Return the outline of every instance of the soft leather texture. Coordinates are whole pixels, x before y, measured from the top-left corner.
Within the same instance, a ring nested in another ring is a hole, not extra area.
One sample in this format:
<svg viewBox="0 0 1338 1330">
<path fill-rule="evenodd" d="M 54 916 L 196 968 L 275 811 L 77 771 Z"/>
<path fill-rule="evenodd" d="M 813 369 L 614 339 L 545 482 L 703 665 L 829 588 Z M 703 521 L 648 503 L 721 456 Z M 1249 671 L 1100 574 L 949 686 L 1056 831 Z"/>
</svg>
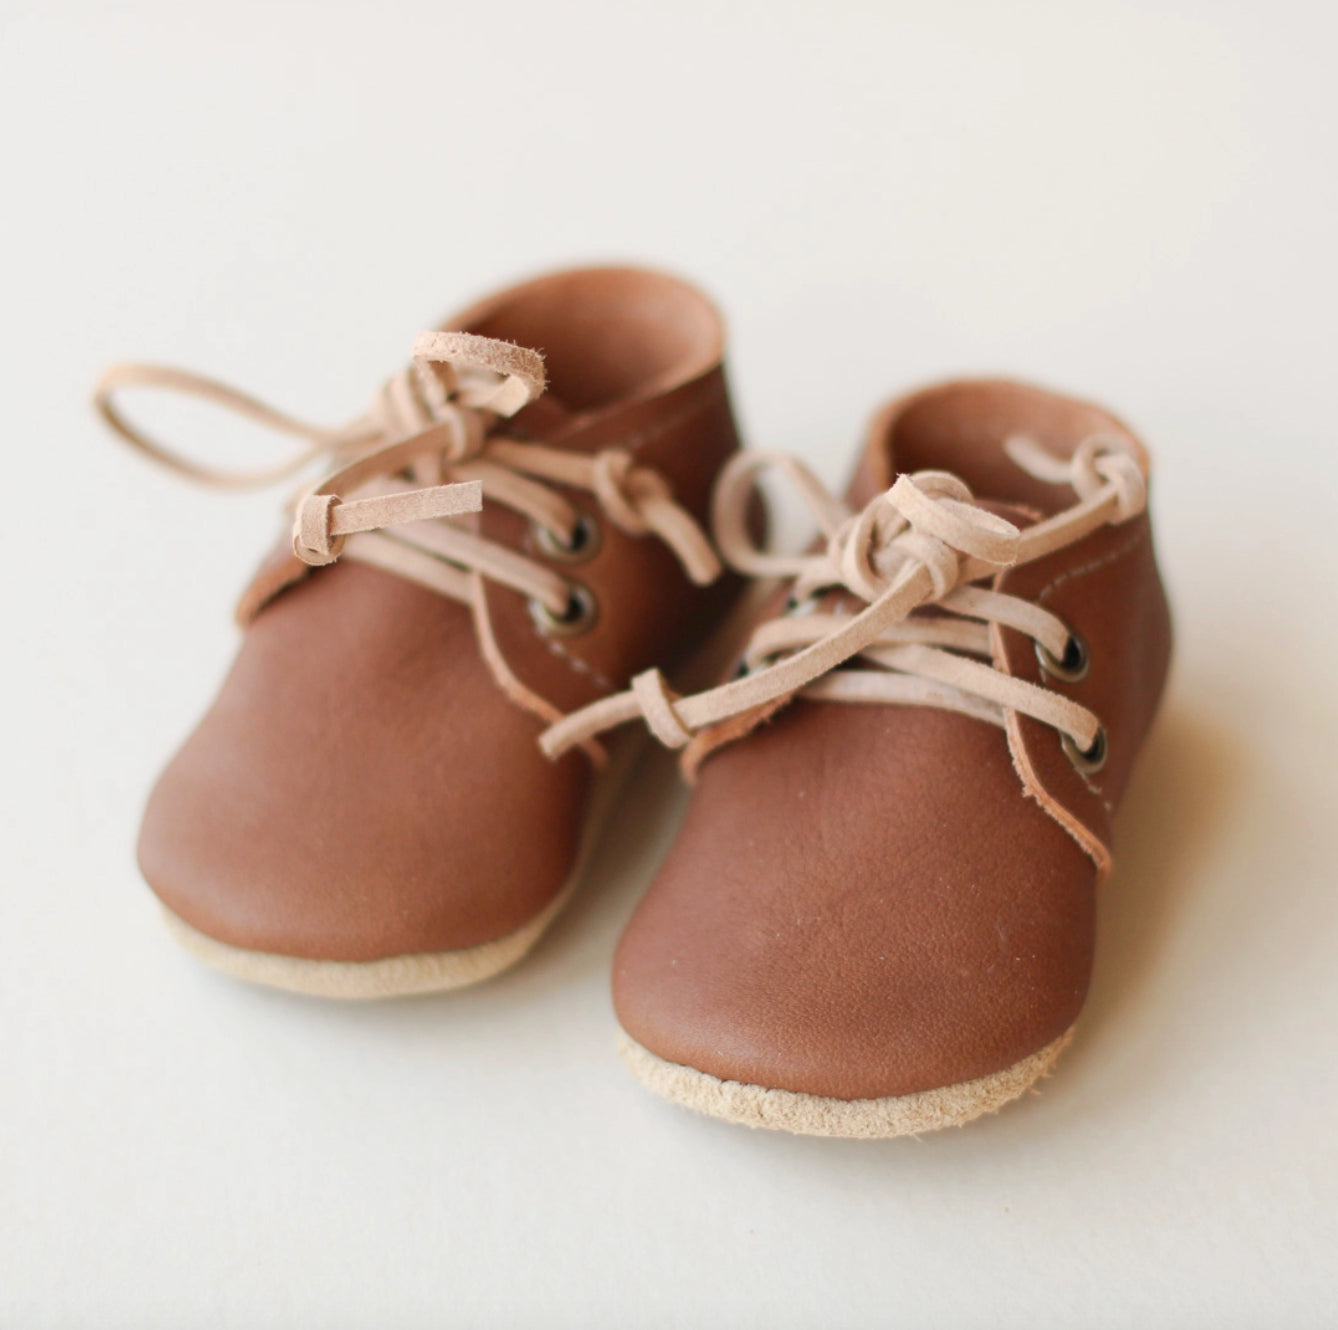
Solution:
<svg viewBox="0 0 1338 1330">
<path fill-rule="evenodd" d="M 535 746 L 541 723 L 504 697 L 481 659 L 467 608 L 378 569 L 348 561 L 312 571 L 280 554 L 267 561 L 245 615 L 250 620 L 239 654 L 212 708 L 161 777 L 149 801 L 138 847 L 143 873 L 167 906 L 196 929 L 236 947 L 307 958 L 356 961 L 469 947 L 513 932 L 550 903 L 572 871 L 589 797 L 590 763 L 581 753 L 550 764 Z M 544 350 L 552 393 L 518 418 L 514 428 L 553 446 L 587 450 L 623 447 L 668 479 L 678 500 L 704 523 L 713 477 L 738 444 L 720 359 L 722 331 L 704 298 L 674 279 L 627 269 L 598 269 L 541 279 L 486 301 L 447 324 Z M 658 539 L 629 536 L 601 522 L 602 544 L 588 562 L 553 566 L 591 589 L 600 607 L 595 625 L 580 637 L 545 636 L 537 630 L 521 595 L 492 590 L 488 605 L 501 651 L 524 682 L 564 710 L 626 685 L 631 675 L 652 665 L 671 667 L 709 634 L 737 589 L 731 579 L 697 589 Z M 484 499 L 483 533 L 539 557 L 526 524 Z M 577 506 L 596 512 L 589 495 L 569 494 Z"/>
<path fill-rule="evenodd" d="M 1093 662 L 1087 680 L 1063 687 L 1101 716 L 1109 734 L 1110 760 L 1097 776 L 1079 777 L 1050 728 L 1024 720 L 1013 737 L 983 722 L 932 708 L 793 702 L 744 737 L 716 748 L 703 764 L 678 841 L 621 939 L 614 965 L 614 1003 L 626 1032 L 657 1056 L 732 1081 L 841 1099 L 873 1098 L 938 1088 L 1002 1070 L 1057 1039 L 1076 1019 L 1086 996 L 1094 949 L 1095 893 L 1109 843 L 1110 821 L 1162 691 L 1170 650 L 1169 618 L 1145 518 L 1098 531 L 1070 548 L 998 579 L 1003 590 L 1039 598 L 1086 638 Z M 1023 431 L 1061 453 L 1094 431 L 1128 431 L 1098 408 L 1016 384 L 945 385 L 894 403 L 877 416 L 850 490 L 858 506 L 904 469 L 953 469 L 986 501 L 1025 520 L 1073 500 L 1019 472 L 1001 451 L 1004 438 Z M 1009 631 L 999 637 L 995 663 L 1038 683 L 1039 668 L 1031 641 Z"/>
</svg>

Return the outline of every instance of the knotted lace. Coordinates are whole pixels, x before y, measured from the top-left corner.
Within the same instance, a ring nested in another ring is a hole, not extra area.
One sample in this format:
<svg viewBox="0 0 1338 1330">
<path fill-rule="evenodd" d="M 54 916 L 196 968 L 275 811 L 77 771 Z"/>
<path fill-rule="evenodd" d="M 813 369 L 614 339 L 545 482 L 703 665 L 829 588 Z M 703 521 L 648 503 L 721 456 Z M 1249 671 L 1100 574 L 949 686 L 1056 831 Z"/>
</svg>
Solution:
<svg viewBox="0 0 1338 1330">
<path fill-rule="evenodd" d="M 801 695 L 831 701 L 928 705 L 956 711 L 1002 726 L 1009 710 L 1032 717 L 1067 735 L 1080 753 L 1092 750 L 1102 730 L 1097 715 L 1068 697 L 1003 672 L 993 665 L 992 624 L 1022 632 L 1061 662 L 1073 641 L 1064 621 L 1035 603 L 976 584 L 1073 544 L 1104 524 L 1129 521 L 1146 507 L 1146 481 L 1131 444 L 1118 436 L 1087 437 L 1067 460 L 1058 458 L 1027 438 L 1009 438 L 1004 447 L 1012 460 L 1035 479 L 1072 486 L 1078 501 L 1058 514 L 1023 529 L 979 506 L 962 480 L 941 470 L 904 474 L 855 515 L 796 459 L 762 451 L 740 454 L 725 468 L 716 490 L 713 518 L 716 541 L 726 563 L 747 577 L 791 579 L 788 611 L 756 628 L 743 654 L 741 677 L 694 696 L 677 696 L 656 669 L 637 676 L 628 691 L 598 701 L 550 726 L 540 741 L 551 757 L 638 716 L 667 747 L 683 747 L 705 729 Z M 774 467 L 791 481 L 819 524 L 824 544 L 816 553 L 785 555 L 758 549 L 749 534 L 747 516 L 760 474 Z M 854 613 L 840 604 L 851 597 L 860 608 Z"/>
<path fill-rule="evenodd" d="M 518 681 L 497 651 L 482 598 L 484 581 L 510 586 L 560 620 L 572 606 L 573 586 L 552 567 L 452 522 L 435 521 L 481 510 L 483 496 L 528 518 L 561 545 L 573 546 L 583 515 L 554 485 L 589 492 L 608 521 L 631 536 L 654 534 L 671 548 L 691 581 L 707 585 L 722 571 L 712 545 L 691 514 L 675 502 L 669 483 L 621 449 L 585 454 L 507 437 L 494 428 L 544 392 L 544 361 L 535 351 L 466 333 L 437 331 L 418 336 L 410 365 L 387 382 L 364 415 L 346 426 L 328 430 L 297 420 L 231 387 L 184 370 L 128 363 L 108 368 L 95 388 L 94 403 L 109 426 L 132 446 L 179 475 L 213 488 L 251 489 L 293 477 L 319 461 L 332 469 L 318 484 L 303 488 L 293 500 L 292 552 L 308 565 L 326 565 L 346 552 L 472 606 L 486 660 L 500 685 L 518 702 L 551 723 L 561 714 Z M 275 465 L 251 471 L 220 472 L 162 445 L 129 420 L 117 404 L 116 393 L 131 388 L 166 389 L 201 399 L 303 441 L 301 447 Z"/>
</svg>

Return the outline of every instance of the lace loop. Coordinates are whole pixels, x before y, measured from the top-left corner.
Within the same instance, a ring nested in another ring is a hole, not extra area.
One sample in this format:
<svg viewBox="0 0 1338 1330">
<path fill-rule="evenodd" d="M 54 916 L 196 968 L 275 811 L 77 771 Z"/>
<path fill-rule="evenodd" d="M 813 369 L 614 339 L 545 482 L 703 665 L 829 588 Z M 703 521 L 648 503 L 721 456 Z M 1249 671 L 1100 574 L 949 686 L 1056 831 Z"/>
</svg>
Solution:
<svg viewBox="0 0 1338 1330">
<path fill-rule="evenodd" d="M 265 487 L 296 475 L 320 457 L 326 456 L 344 445 L 371 438 L 371 431 L 361 424 L 347 429 L 327 429 L 307 424 L 217 380 L 176 368 L 133 363 L 118 363 L 107 368 L 94 386 L 93 404 L 107 425 L 124 441 L 170 471 L 196 483 L 215 488 L 239 490 Z M 174 392 L 220 406 L 272 430 L 305 440 L 306 444 L 275 464 L 248 471 L 225 471 L 194 460 L 161 443 L 132 422 L 116 402 L 116 394 L 127 389 L 151 389 Z"/>
<path fill-rule="evenodd" d="M 658 669 L 650 669 L 634 677 L 631 690 L 653 734 L 664 746 L 674 749 L 686 746 L 693 735 L 685 726 L 673 707 L 679 696 L 672 692 Z"/>
<path fill-rule="evenodd" d="M 827 541 L 827 557 L 832 568 L 839 570 L 840 580 L 865 599 L 872 600 L 883 592 L 903 561 L 893 543 L 907 531 L 908 523 L 904 516 L 894 505 L 881 501 L 867 506 L 861 513 L 846 520 Z M 811 568 L 810 577 L 817 571 Z"/>
<path fill-rule="evenodd" d="M 738 454 L 717 478 L 712 501 L 712 526 L 720 551 L 729 550 L 728 564 L 741 574 L 754 577 L 800 577 L 809 563 L 805 556 L 778 554 L 757 547 L 747 522 L 761 474 L 774 470 L 787 478 L 818 524 L 820 532 L 830 540 L 851 517 L 843 503 L 831 496 L 817 476 L 795 457 L 763 450 L 752 450 Z"/>
<path fill-rule="evenodd" d="M 1017 560 L 1020 537 L 1018 529 L 1006 520 L 975 505 L 969 487 L 948 473 L 931 471 L 898 476 L 886 499 L 897 508 L 915 530 L 933 536 L 957 552 L 978 558 L 998 567 L 1007 567 Z"/>
<path fill-rule="evenodd" d="M 1099 483 L 1091 487 L 1085 497 L 1090 497 L 1098 491 L 1102 482 L 1114 486 L 1118 499 L 1114 521 L 1125 522 L 1140 514 L 1146 508 L 1147 498 L 1146 480 L 1133 457 L 1126 451 L 1105 450 L 1092 453 L 1091 467 Z"/>
<path fill-rule="evenodd" d="M 1005 450 L 1012 460 L 1035 478 L 1053 484 L 1070 484 L 1082 501 L 1091 501 L 1104 493 L 1113 492 L 1116 497 L 1113 520 L 1118 523 L 1130 520 L 1145 510 L 1147 502 L 1147 480 L 1132 443 L 1118 434 L 1098 433 L 1082 439 L 1069 459 L 1060 458 L 1026 436 L 1012 436 L 1004 442 Z"/>
<path fill-rule="evenodd" d="M 899 477 L 892 487 L 839 527 L 827 542 L 828 569 L 810 567 L 804 579 L 805 587 L 821 585 L 833 570 L 840 582 L 867 601 L 876 600 L 909 562 L 923 566 L 929 574 L 935 599 L 946 596 L 959 582 L 965 554 L 1002 568 L 1016 561 L 1020 533 L 1011 523 L 971 504 L 971 491 L 962 481 L 946 473 L 928 471 Z"/>
<path fill-rule="evenodd" d="M 397 526 L 480 511 L 482 507 L 482 486 L 478 481 L 437 485 L 415 490 L 396 491 L 350 500 L 343 499 L 341 491 L 354 467 L 349 467 L 329 478 L 321 488 L 302 497 L 298 502 L 293 527 L 293 552 L 306 563 L 320 567 L 338 559 L 349 536 Z"/>
<path fill-rule="evenodd" d="M 612 522 L 627 534 L 642 535 L 651 529 L 642 507 L 649 502 L 670 497 L 670 489 L 663 479 L 646 470 L 634 468 L 632 456 L 624 450 L 610 449 L 599 454 L 595 459 L 592 471 L 594 492 Z"/>
<path fill-rule="evenodd" d="M 418 334 L 413 349 L 413 363 L 416 369 L 434 378 L 431 367 L 444 366 L 447 385 L 465 407 L 508 419 L 545 392 L 546 382 L 543 358 L 538 352 L 514 344 L 463 332 L 437 330 Z"/>
<path fill-rule="evenodd" d="M 339 496 L 332 494 L 308 494 L 300 501 L 295 519 L 292 544 L 294 553 L 305 562 L 314 566 L 326 565 L 334 561 L 342 551 L 346 540 L 345 536 L 334 536 L 331 531 L 331 511 L 340 501 Z"/>
</svg>

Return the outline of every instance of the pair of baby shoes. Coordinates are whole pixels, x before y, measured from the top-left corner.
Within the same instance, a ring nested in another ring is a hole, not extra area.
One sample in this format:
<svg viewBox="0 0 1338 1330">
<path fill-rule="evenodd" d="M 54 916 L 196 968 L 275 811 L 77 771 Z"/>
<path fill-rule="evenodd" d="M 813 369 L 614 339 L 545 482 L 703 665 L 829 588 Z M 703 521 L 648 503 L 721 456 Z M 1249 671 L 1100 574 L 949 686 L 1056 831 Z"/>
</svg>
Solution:
<svg viewBox="0 0 1338 1330">
<path fill-rule="evenodd" d="M 238 977 L 306 993 L 358 999 L 447 989 L 480 981 L 519 961 L 570 897 L 597 829 L 645 733 L 680 752 L 693 797 L 677 841 L 617 947 L 613 983 L 625 1061 L 645 1084 L 670 1099 L 730 1121 L 820 1135 L 891 1136 L 962 1123 L 1018 1097 L 1050 1069 L 1071 1036 L 1093 965 L 1095 890 L 1110 868 L 1111 820 L 1164 688 L 1171 634 L 1146 511 L 1148 454 L 1121 421 L 1092 405 L 1007 381 L 952 382 L 895 400 L 875 415 L 843 499 L 792 457 L 740 449 L 722 365 L 723 328 L 711 304 L 687 284 L 652 272 L 606 268 L 559 273 L 503 291 L 417 339 L 411 361 L 346 428 L 313 429 L 220 384 L 176 370 L 118 365 L 99 384 L 96 403 L 110 426 L 142 451 L 196 480 L 234 486 L 314 473 L 291 504 L 292 532 L 262 564 L 239 603 L 243 645 L 215 703 L 160 778 L 145 812 L 138 858 L 176 937 L 199 958 Z M 289 462 L 254 475 L 216 474 L 158 444 L 124 413 L 121 390 L 153 387 L 198 395 L 300 439 Z M 801 555 L 769 551 L 758 481 L 770 469 L 809 507 L 821 534 Z"/>
</svg>

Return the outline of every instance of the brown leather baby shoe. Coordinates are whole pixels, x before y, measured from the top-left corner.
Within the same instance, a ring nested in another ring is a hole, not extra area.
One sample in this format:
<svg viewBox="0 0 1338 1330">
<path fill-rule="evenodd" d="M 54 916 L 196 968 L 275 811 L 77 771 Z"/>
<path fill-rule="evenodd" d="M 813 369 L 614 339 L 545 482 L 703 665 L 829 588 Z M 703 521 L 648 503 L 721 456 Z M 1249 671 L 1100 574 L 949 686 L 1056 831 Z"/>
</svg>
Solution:
<svg viewBox="0 0 1338 1330">
<path fill-rule="evenodd" d="M 713 307 L 694 289 L 663 275 L 613 268 L 560 273 L 501 292 L 418 339 L 412 365 L 382 388 L 367 415 L 342 430 L 313 430 L 209 379 L 145 366 L 114 367 L 99 386 L 96 401 L 110 425 L 139 448 L 197 480 L 236 485 L 276 479 L 310 463 L 326 472 L 292 504 L 293 536 L 265 562 L 240 603 L 245 641 L 216 701 L 156 785 L 138 844 L 140 863 L 178 938 L 201 959 L 242 978 L 309 993 L 362 998 L 448 988 L 487 978 L 522 957 L 569 896 L 602 809 L 625 767 L 594 744 L 554 764 L 536 746 L 543 726 L 609 693 L 652 665 L 671 667 L 711 632 L 734 592 L 702 531 L 713 480 L 738 445 L 721 362 L 723 330 Z M 292 461 L 258 476 L 220 475 L 169 453 L 126 419 L 112 394 L 129 387 L 166 387 L 204 397 L 305 440 Z"/>
<path fill-rule="evenodd" d="M 1097 407 L 1008 382 L 964 382 L 895 401 L 875 419 L 846 507 L 795 461 L 744 453 L 727 468 L 715 497 L 716 538 L 726 561 L 747 575 L 784 581 L 755 626 L 737 678 L 708 692 L 681 699 L 654 672 L 547 732 L 551 753 L 638 714 L 699 773 L 684 829 L 617 949 L 613 987 L 628 1063 L 645 1084 L 672 1100 L 732 1121 L 818 1135 L 889 1136 L 963 1123 L 1018 1096 L 1048 1071 L 1069 1039 L 1087 989 L 1093 954 L 1095 890 L 1110 868 L 1111 819 L 1158 703 L 1168 666 L 1171 633 L 1146 511 L 1147 454 L 1124 425 Z M 814 553 L 788 559 L 757 550 L 742 518 L 758 472 L 772 464 L 786 471 L 817 516 L 824 538 Z"/>
</svg>

